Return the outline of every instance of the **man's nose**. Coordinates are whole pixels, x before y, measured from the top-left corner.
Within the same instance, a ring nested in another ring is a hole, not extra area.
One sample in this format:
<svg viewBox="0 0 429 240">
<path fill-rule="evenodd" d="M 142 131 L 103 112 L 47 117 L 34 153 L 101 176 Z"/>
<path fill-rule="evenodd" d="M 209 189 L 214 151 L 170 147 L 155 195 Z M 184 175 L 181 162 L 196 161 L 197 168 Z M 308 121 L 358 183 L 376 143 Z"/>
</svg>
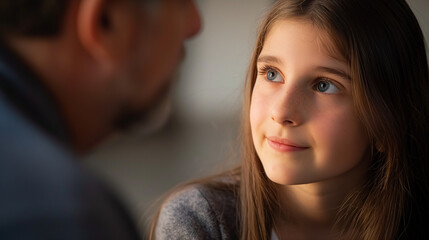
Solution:
<svg viewBox="0 0 429 240">
<path fill-rule="evenodd" d="M 185 37 L 188 38 L 189 38 L 197 34 L 201 29 L 202 24 L 201 21 L 201 17 L 197 7 L 194 1 L 191 1 L 189 6 L 187 22 L 186 23 L 186 33 Z"/>
</svg>

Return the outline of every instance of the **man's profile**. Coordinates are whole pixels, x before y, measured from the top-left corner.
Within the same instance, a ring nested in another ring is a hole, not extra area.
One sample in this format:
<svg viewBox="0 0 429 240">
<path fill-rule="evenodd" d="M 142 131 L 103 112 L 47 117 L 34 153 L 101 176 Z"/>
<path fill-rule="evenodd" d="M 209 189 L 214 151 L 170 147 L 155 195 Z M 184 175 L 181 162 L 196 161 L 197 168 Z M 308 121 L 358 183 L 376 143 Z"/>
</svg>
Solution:
<svg viewBox="0 0 429 240">
<path fill-rule="evenodd" d="M 125 210 L 113 194 L 89 174 L 80 168 L 76 159 L 82 154 L 90 150 L 112 132 L 134 120 L 143 117 L 163 96 L 169 85 L 169 79 L 183 56 L 183 44 L 186 39 L 196 34 L 200 28 L 200 17 L 192 0 L 0 0 L 0 239 L 139 239 L 138 231 Z"/>
</svg>

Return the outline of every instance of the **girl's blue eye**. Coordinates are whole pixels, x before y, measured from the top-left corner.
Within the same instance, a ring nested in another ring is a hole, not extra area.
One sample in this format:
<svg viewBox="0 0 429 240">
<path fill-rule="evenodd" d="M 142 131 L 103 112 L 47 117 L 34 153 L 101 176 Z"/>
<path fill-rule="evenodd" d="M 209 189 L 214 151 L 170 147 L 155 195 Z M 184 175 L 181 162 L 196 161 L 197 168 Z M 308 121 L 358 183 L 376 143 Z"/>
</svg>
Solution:
<svg viewBox="0 0 429 240">
<path fill-rule="evenodd" d="M 268 70 L 266 74 L 267 80 L 274 82 L 281 82 L 283 81 L 280 75 L 277 71 L 273 69 L 269 69 L 271 70 Z M 279 77 L 280 76 L 280 79 L 278 79 Z"/>
<path fill-rule="evenodd" d="M 327 81 L 321 80 L 323 81 L 319 81 L 316 86 L 316 90 L 320 92 L 330 94 L 334 94 L 339 92 L 339 89 L 333 84 Z"/>
</svg>

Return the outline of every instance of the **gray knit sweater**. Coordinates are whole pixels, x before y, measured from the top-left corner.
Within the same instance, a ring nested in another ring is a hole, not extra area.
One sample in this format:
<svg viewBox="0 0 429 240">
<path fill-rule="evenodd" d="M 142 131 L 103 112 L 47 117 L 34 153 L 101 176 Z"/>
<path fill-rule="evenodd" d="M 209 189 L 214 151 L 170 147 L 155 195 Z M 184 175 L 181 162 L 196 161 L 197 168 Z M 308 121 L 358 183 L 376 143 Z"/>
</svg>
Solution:
<svg viewBox="0 0 429 240">
<path fill-rule="evenodd" d="M 236 203 L 236 199 L 232 191 L 220 189 L 206 185 L 199 184 L 190 186 L 182 190 L 170 197 L 166 203 L 162 207 L 155 232 L 155 238 L 159 240 L 190 239 L 220 239 L 227 240 L 238 239 L 238 227 L 236 214 L 237 208 Z"/>
</svg>

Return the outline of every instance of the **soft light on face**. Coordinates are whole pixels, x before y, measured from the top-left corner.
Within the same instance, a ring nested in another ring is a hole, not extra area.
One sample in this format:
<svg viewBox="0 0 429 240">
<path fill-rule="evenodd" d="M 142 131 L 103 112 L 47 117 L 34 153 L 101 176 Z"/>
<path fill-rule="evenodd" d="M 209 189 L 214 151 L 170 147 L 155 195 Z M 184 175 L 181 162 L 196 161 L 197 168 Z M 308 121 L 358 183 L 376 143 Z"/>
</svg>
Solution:
<svg viewBox="0 0 429 240">
<path fill-rule="evenodd" d="M 144 10 L 138 13 L 134 46 L 131 50 L 134 57 L 128 62 L 128 71 L 134 82 L 132 84 L 135 93 L 132 102 L 137 108 L 146 107 L 151 105 L 158 100 L 170 83 L 173 76 L 184 55 L 184 42 L 199 32 L 201 26 L 201 22 L 199 14 L 194 2 L 190 0 L 164 0 L 162 1 L 157 1 L 151 6 L 143 6 Z"/>
<path fill-rule="evenodd" d="M 347 65 L 342 61 L 328 53 L 325 46 L 332 43 L 322 41 L 323 32 L 311 24 L 304 21 L 292 20 L 283 20 L 275 23 L 267 36 L 257 64 L 258 74 L 252 95 L 250 114 L 251 129 L 255 148 L 267 175 L 274 182 L 285 185 L 311 183 L 320 182 L 353 173 L 363 158 L 368 147 L 369 142 L 362 125 L 355 114 L 351 90 L 351 82 Z"/>
<path fill-rule="evenodd" d="M 195 4 L 192 0 L 164 0 L 160 1 L 137 3 L 132 5 L 133 19 L 128 26 L 131 30 L 132 36 L 127 44 L 128 49 L 121 73 L 116 88 L 120 88 L 122 93 L 121 106 L 114 125 L 118 128 L 128 127 L 137 122 L 146 126 L 159 126 L 169 114 L 164 111 L 170 109 L 163 103 L 168 103 L 168 90 L 178 67 L 184 56 L 184 42 L 199 32 L 201 27 L 201 20 Z"/>
</svg>

